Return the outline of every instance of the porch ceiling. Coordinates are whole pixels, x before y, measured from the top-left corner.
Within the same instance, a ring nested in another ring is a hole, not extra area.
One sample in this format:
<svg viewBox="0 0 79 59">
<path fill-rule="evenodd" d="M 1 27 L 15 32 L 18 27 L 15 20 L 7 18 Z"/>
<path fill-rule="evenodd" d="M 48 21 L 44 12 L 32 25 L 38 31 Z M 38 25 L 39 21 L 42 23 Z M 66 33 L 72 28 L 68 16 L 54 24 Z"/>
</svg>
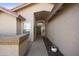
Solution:
<svg viewBox="0 0 79 59">
<path fill-rule="evenodd" d="M 40 12 L 35 12 L 34 15 L 35 16 L 35 20 L 45 20 L 50 13 L 49 11 L 38 11 Z"/>
</svg>

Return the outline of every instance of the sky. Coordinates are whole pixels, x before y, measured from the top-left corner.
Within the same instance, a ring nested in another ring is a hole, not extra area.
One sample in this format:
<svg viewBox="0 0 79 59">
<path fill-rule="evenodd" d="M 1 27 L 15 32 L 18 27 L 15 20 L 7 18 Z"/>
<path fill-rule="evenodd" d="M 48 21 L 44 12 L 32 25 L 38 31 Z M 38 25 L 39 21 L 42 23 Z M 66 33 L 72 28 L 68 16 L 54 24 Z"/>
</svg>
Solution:
<svg viewBox="0 0 79 59">
<path fill-rule="evenodd" d="M 23 3 L 0 3 L 0 6 L 4 7 L 8 9 L 11 9 L 22 4 Z"/>
</svg>

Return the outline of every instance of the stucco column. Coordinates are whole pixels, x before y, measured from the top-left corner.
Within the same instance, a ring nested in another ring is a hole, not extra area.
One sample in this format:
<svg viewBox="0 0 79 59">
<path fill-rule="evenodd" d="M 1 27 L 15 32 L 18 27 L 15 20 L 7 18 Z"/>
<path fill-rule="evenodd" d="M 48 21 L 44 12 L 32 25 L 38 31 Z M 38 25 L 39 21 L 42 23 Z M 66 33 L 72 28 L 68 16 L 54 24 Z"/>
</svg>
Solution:
<svg viewBox="0 0 79 59">
<path fill-rule="evenodd" d="M 45 23 L 45 37 L 47 37 L 47 20 Z"/>
</svg>

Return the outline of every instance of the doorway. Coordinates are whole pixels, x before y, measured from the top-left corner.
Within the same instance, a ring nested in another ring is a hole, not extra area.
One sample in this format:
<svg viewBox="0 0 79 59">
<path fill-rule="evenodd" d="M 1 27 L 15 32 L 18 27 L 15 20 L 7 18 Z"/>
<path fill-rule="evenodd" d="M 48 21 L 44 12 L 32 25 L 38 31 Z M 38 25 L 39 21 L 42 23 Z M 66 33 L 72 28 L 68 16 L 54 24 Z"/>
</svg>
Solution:
<svg viewBox="0 0 79 59">
<path fill-rule="evenodd" d="M 43 20 L 39 20 L 41 21 L 37 21 L 36 24 L 36 37 L 37 39 L 42 37 L 45 36 L 45 21 Z"/>
</svg>

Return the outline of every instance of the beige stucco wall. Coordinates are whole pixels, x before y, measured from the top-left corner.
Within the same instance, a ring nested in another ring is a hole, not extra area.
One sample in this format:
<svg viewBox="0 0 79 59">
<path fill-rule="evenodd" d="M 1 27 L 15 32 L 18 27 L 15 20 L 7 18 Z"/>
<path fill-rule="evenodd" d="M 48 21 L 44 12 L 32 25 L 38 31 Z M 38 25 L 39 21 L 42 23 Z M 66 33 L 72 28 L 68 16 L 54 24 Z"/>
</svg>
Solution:
<svg viewBox="0 0 79 59">
<path fill-rule="evenodd" d="M 47 4 L 44 3 L 40 4 L 34 4 L 27 7 L 24 7 L 24 8 L 17 11 L 17 13 L 21 14 L 22 16 L 26 18 L 26 20 L 25 24 L 30 23 L 31 25 L 30 33 L 30 37 L 31 41 L 33 41 L 34 35 L 34 18 L 35 20 L 34 16 L 34 12 L 43 11 L 43 10 L 50 11 L 51 11 L 54 5 L 52 4 Z"/>
<path fill-rule="evenodd" d="M 13 16 L 3 12 L 0 12 L 0 35 L 16 35 L 16 17 Z"/>
<path fill-rule="evenodd" d="M 17 30 L 17 34 L 23 34 L 24 24 L 23 25 L 23 20 L 19 19 L 15 20 L 17 21 L 17 27 L 16 25 L 17 29 L 15 30 Z"/>
<path fill-rule="evenodd" d="M 0 56 L 18 56 L 19 54 L 19 46 L 17 45 L 0 45 Z"/>
<path fill-rule="evenodd" d="M 59 12 L 57 16 L 53 18 L 53 19 L 47 26 L 47 35 L 50 40 L 57 45 L 61 52 L 65 55 L 78 55 L 79 57 L 79 4 L 66 4 L 64 9 Z"/>
<path fill-rule="evenodd" d="M 29 41 L 30 43 L 29 38 L 27 38 L 26 40 L 25 38 L 25 41 L 22 41 L 24 42 L 19 45 L 19 56 L 23 56 L 26 55 L 29 50 Z"/>
<path fill-rule="evenodd" d="M 28 35 L 26 34 L 20 34 L 22 35 L 9 36 L 0 36 L 0 56 L 24 56 L 27 51 L 28 53 L 29 46 L 29 42 Z"/>
<path fill-rule="evenodd" d="M 21 20 L 19 19 L 17 19 L 17 34 L 21 34 Z"/>
</svg>

